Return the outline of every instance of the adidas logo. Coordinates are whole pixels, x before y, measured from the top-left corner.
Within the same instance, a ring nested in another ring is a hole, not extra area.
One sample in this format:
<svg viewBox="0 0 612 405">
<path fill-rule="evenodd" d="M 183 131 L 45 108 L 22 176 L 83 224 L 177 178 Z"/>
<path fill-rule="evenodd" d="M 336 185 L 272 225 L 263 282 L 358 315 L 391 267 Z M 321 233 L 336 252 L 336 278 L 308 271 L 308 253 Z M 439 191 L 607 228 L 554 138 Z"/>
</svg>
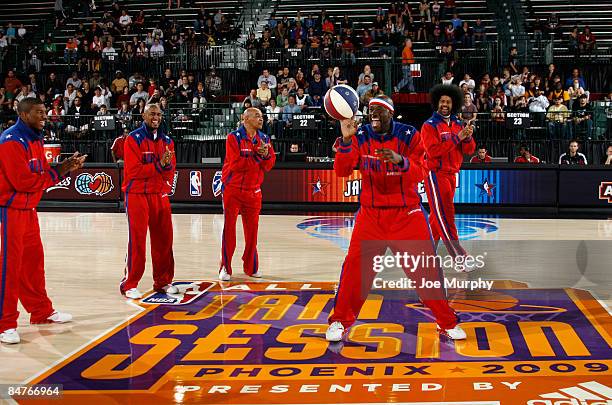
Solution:
<svg viewBox="0 0 612 405">
<path fill-rule="evenodd" d="M 560 389 L 556 392 L 541 394 L 539 399 L 527 401 L 527 405 L 612 405 L 612 388 L 594 381 L 580 383 L 576 386 Z"/>
</svg>

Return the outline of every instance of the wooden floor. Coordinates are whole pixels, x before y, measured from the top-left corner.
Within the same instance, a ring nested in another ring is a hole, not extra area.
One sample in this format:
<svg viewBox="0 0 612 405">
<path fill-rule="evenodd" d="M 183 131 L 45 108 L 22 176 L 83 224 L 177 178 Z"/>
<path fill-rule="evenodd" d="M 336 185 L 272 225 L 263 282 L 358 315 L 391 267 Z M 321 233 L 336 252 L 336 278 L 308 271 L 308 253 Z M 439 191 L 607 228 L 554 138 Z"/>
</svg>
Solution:
<svg viewBox="0 0 612 405">
<path fill-rule="evenodd" d="M 22 337 L 22 344 L 13 346 L 0 345 L 0 382 L 5 383 L 18 383 L 30 378 L 136 312 L 134 304 L 119 295 L 118 284 L 122 276 L 127 239 L 127 223 L 123 214 L 79 213 L 40 213 L 40 221 L 46 256 L 46 271 L 48 291 L 56 308 L 74 314 L 75 322 L 64 325 L 29 326 L 27 315 L 21 311 L 19 331 Z M 324 238 L 312 237 L 296 226 L 308 217 L 271 215 L 261 217 L 259 239 L 260 266 L 267 281 L 334 281 L 338 279 L 344 252 L 338 244 Z M 223 219 L 222 215 L 200 215 L 183 214 L 174 216 L 174 249 L 176 264 L 176 279 L 216 279 Z M 503 240 L 597 240 L 612 241 L 612 221 L 592 220 L 490 219 L 499 229 L 495 232 L 478 234 L 478 239 Z M 525 271 L 522 266 L 511 266 L 505 269 L 485 270 L 485 276 L 492 279 L 511 279 L 526 282 L 535 287 L 567 287 L 565 276 L 543 266 L 540 272 Z M 577 286 L 601 292 L 610 291 L 610 267 L 600 269 L 604 282 L 596 285 L 584 279 Z M 234 269 L 241 269 L 242 232 L 239 228 L 237 253 L 234 257 Z M 140 286 L 144 292 L 152 287 L 149 264 Z M 541 259 L 536 256 L 522 258 L 537 265 Z M 349 235 L 349 229 L 339 230 L 339 236 L 346 239 Z M 246 278 L 238 273 L 236 279 Z M 512 252 L 518 257 L 522 252 Z"/>
</svg>

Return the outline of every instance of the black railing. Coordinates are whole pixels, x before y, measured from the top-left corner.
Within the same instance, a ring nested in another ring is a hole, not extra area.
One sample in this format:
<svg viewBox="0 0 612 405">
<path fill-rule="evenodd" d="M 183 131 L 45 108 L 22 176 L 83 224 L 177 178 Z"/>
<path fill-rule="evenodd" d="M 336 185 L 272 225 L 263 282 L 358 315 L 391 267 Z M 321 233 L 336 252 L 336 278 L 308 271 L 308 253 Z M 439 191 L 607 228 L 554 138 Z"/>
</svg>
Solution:
<svg viewBox="0 0 612 405">
<path fill-rule="evenodd" d="M 492 156 L 507 157 L 511 162 L 521 144 L 528 145 L 534 155 L 547 162 L 556 162 L 560 154 L 567 149 L 568 141 L 576 137 L 582 144 L 582 149 L 590 160 L 598 162 L 605 152 L 605 147 L 611 138 L 611 119 L 603 122 L 596 120 L 592 128 L 584 123 L 576 123 L 570 117 L 563 123 L 554 123 L 547 120 L 544 114 L 529 114 L 530 125 L 526 125 L 503 113 L 480 113 L 474 123 L 474 137 L 478 143 L 486 146 Z M 191 104 L 181 106 L 174 106 L 165 113 L 162 127 L 175 141 L 178 161 L 184 163 L 200 163 L 202 158 L 223 157 L 225 153 L 225 136 L 239 125 L 241 109 L 234 109 L 228 104 L 219 104 L 196 110 Z M 100 124 L 100 117 L 91 115 L 50 117 L 45 129 L 47 143 L 61 144 L 61 150 L 66 153 L 76 150 L 88 154 L 91 162 L 112 162 L 110 150 L 113 140 L 126 130 L 130 131 L 141 124 L 141 118 L 137 113 L 125 118 L 116 114 L 109 117 L 113 125 Z M 310 107 L 294 113 L 284 112 L 264 115 L 264 131 L 271 136 L 276 149 L 284 156 L 290 145 L 295 143 L 310 156 L 333 157 L 332 145 L 340 133 L 338 121 L 329 118 L 320 107 Z"/>
</svg>

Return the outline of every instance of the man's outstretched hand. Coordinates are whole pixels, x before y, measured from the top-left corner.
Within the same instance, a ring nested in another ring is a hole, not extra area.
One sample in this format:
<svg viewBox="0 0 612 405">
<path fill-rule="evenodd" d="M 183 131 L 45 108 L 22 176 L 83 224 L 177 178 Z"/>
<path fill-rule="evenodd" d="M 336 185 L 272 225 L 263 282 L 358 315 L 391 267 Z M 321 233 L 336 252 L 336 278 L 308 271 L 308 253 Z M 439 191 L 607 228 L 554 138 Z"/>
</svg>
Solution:
<svg viewBox="0 0 612 405">
<path fill-rule="evenodd" d="M 82 168 L 85 161 L 88 155 L 81 155 L 78 151 L 68 158 L 63 160 L 58 167 L 58 171 L 61 177 L 67 174 L 74 170 Z"/>
</svg>

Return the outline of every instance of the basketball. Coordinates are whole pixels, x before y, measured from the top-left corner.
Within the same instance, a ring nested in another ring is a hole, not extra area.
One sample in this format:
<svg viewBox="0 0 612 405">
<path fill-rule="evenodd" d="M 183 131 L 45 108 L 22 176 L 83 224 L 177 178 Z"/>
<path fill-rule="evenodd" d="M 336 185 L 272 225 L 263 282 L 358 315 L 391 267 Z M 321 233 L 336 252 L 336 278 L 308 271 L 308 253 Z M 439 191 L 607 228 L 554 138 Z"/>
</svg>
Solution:
<svg viewBox="0 0 612 405">
<path fill-rule="evenodd" d="M 336 85 L 327 91 L 324 98 L 324 106 L 327 113 L 333 118 L 337 120 L 349 119 L 353 117 L 357 111 L 359 106 L 359 97 L 355 90 L 351 87 L 347 85 Z"/>
</svg>

